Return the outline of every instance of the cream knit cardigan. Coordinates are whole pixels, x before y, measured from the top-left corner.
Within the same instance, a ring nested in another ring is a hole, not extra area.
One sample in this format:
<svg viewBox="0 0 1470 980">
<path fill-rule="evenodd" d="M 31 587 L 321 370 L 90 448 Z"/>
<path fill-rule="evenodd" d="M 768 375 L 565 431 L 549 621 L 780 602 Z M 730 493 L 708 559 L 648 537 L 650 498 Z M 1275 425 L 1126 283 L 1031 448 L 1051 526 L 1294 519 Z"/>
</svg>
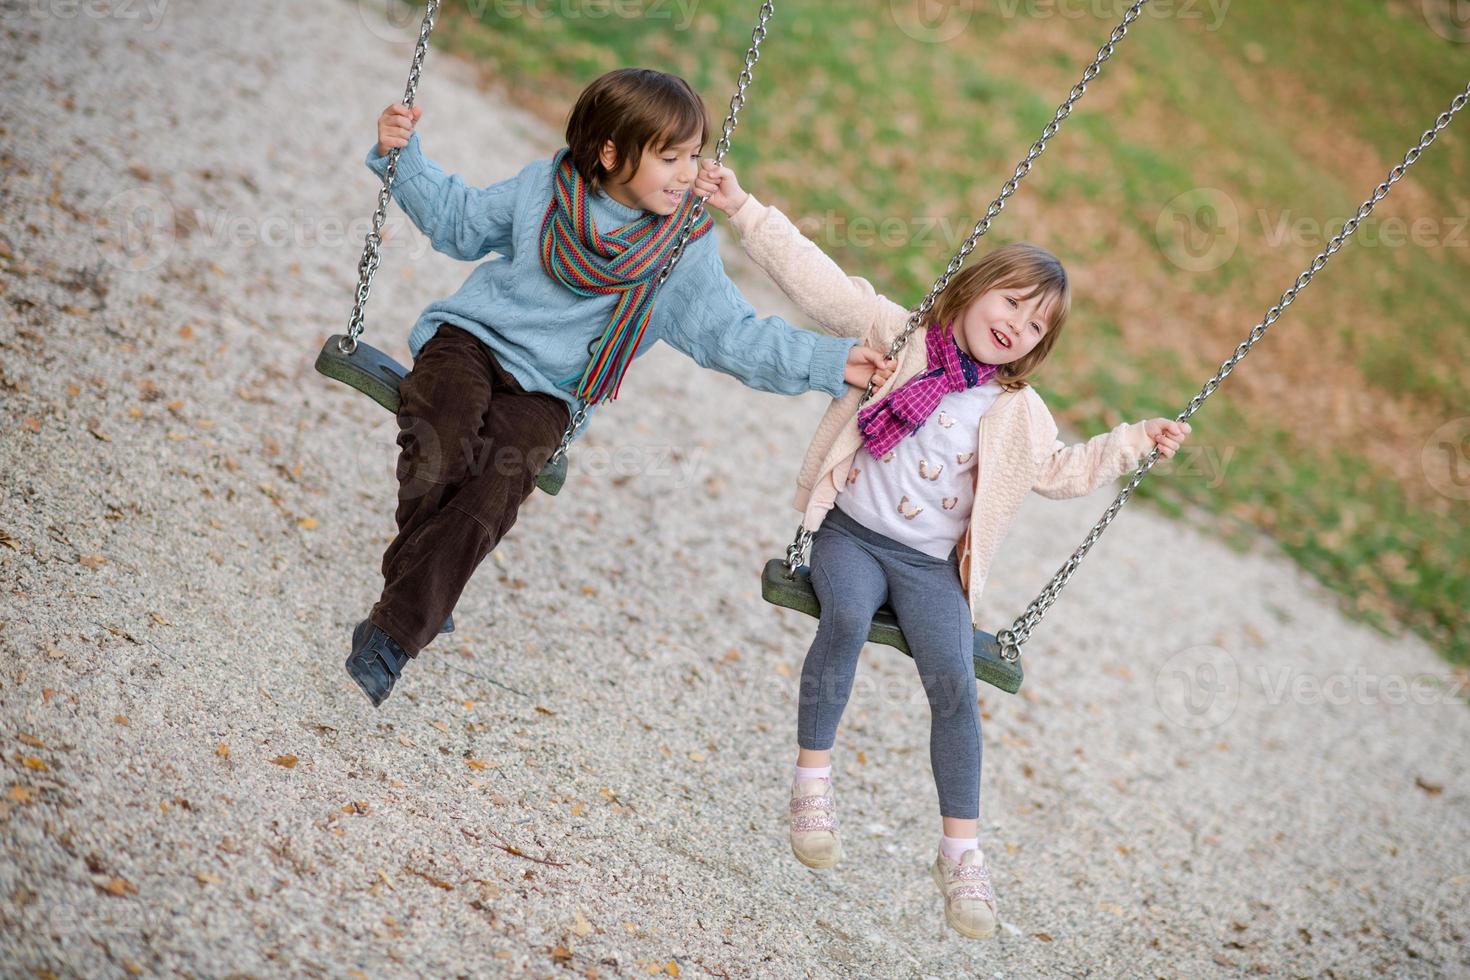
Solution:
<svg viewBox="0 0 1470 980">
<path fill-rule="evenodd" d="M 966 588 L 973 623 L 992 561 L 1028 491 L 1055 499 L 1083 496 L 1131 471 L 1154 446 L 1142 423 L 1125 423 L 1084 443 L 1068 446 L 1057 439 L 1059 429 L 1035 388 L 1028 385 L 1018 391 L 1002 391 L 978 425 L 975 501 L 967 530 L 958 546 L 961 583 Z M 822 330 L 835 335 L 863 338 L 867 344 L 884 352 L 907 324 L 910 311 L 877 293 L 867 280 L 847 275 L 779 211 L 749 197 L 731 219 L 745 251 Z M 843 397 L 831 401 L 802 463 L 794 503 L 807 529 L 815 532 L 832 506 L 862 443 L 856 420 L 862 391 L 850 388 Z M 897 368 L 875 399 L 926 369 L 925 328 L 918 329 L 900 353 Z"/>
</svg>

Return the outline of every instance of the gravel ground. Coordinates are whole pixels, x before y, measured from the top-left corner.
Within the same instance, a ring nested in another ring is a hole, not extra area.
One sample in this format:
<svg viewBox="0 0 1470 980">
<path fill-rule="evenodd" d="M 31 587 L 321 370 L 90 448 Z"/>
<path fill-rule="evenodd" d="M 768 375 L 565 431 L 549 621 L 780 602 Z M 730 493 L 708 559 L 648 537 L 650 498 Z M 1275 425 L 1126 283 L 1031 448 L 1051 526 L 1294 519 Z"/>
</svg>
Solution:
<svg viewBox="0 0 1470 980">
<path fill-rule="evenodd" d="M 906 657 L 870 646 L 839 743 L 838 780 L 849 857 L 836 871 L 813 873 L 790 857 L 783 827 L 797 675 L 813 622 L 760 602 L 758 569 L 789 540 L 791 480 L 824 396 L 779 401 L 661 350 L 639 363 L 619 401 L 578 445 L 566 491 L 536 498 L 455 610 L 460 632 L 436 642 L 375 712 L 341 671 L 351 629 L 375 599 L 394 506 L 392 417 L 311 369 L 320 342 L 344 323 L 374 179 L 361 164 L 379 108 L 399 95 L 409 49 L 383 23 L 348 3 L 24 3 L 1 7 L 0 400 L 1 729 L 5 786 L 0 804 L 0 968 L 6 975 L 531 975 L 1234 976 L 1470 975 L 1466 684 L 1417 640 L 1384 637 L 1339 615 L 1333 599 L 1265 543 L 1237 553 L 1196 529 L 1134 505 L 1113 525 L 1028 646 L 1023 695 L 981 694 L 986 741 L 981 824 L 1006 922 L 992 943 L 942 935 L 940 901 L 926 873 L 937 833 L 922 694 Z M 421 91 L 426 149 L 446 167 L 485 184 L 554 149 L 556 134 L 475 83 L 475 72 L 435 54 Z M 997 628 L 1025 606 L 1111 498 L 1105 490 L 1085 500 L 1029 502 L 993 575 L 987 608 Z M 417 310 L 457 285 L 468 269 L 429 252 L 396 209 L 367 337 L 399 355 Z M 759 308 L 783 309 L 748 269 L 741 274 Z M 1195 420 L 1197 445 L 1222 445 L 1208 411 Z"/>
</svg>

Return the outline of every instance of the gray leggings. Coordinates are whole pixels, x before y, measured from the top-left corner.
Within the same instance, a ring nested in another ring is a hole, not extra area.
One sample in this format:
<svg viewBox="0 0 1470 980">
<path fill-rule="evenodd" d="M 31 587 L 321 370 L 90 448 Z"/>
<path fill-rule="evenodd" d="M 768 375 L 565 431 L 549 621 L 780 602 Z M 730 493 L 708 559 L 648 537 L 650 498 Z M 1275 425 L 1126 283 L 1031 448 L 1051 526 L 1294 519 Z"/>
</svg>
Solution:
<svg viewBox="0 0 1470 980">
<path fill-rule="evenodd" d="M 892 605 L 912 653 L 931 708 L 930 755 L 942 816 L 958 819 L 978 819 L 981 735 L 973 662 L 973 627 L 955 559 L 940 560 L 869 529 L 833 507 L 814 536 L 811 564 L 812 580 L 821 608 L 819 627 L 803 666 L 798 711 L 798 745 L 809 750 L 831 750 L 841 717 L 850 695 L 859 655 L 866 639 L 873 613 L 887 601 Z"/>
</svg>

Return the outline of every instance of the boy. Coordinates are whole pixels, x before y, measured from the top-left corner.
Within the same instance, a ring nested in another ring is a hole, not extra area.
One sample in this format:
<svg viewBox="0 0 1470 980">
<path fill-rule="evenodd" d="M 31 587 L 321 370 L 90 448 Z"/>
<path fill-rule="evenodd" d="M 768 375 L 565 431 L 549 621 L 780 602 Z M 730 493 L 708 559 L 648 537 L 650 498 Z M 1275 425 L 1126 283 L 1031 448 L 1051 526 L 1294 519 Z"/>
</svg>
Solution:
<svg viewBox="0 0 1470 980">
<path fill-rule="evenodd" d="M 708 132 L 704 105 L 684 79 L 651 69 L 619 69 L 597 79 L 580 96 L 566 126 L 567 148 L 496 185 L 474 189 L 425 158 L 413 130 L 423 108 L 389 105 L 378 121 L 378 142 L 365 162 L 381 176 L 393 149 L 400 148 L 393 197 L 439 251 L 470 262 L 495 252 L 501 257 L 478 265 L 457 293 L 424 309 L 408 339 L 414 365 L 400 388 L 397 535 L 383 556 L 384 589 L 368 618 L 356 626 L 346 669 L 376 707 L 386 699 L 405 665 L 438 633 L 453 630 L 449 615 L 475 569 L 508 531 L 579 402 L 594 404 L 614 396 L 646 333 L 668 343 L 701 365 L 732 375 L 753 388 L 795 395 L 817 388 L 839 398 L 850 385 L 886 380 L 891 364 L 855 340 L 805 332 L 776 317 L 758 318 L 724 272 L 708 215 L 701 217 L 674 272 L 658 291 L 653 284 L 695 200 L 690 192 Z"/>
</svg>

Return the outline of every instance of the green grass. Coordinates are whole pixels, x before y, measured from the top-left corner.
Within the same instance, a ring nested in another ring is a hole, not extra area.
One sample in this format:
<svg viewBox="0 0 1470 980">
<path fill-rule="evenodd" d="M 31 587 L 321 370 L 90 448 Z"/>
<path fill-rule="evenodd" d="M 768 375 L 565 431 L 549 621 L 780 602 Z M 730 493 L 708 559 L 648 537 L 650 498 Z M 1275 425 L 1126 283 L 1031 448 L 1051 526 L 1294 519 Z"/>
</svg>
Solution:
<svg viewBox="0 0 1470 980">
<path fill-rule="evenodd" d="M 1417 3 L 1345 0 L 1330 4 L 1234 0 L 1216 31 L 1202 19 L 1147 16 L 1137 23 L 992 228 L 993 240 L 1039 240 L 1073 266 L 1129 287 L 1077 298 L 1074 323 L 1038 384 L 1059 419 L 1087 433 L 1132 417 L 1175 414 L 1465 82 L 1468 46 L 1451 44 L 1430 30 Z M 1173 515 L 1209 510 L 1232 542 L 1238 525 L 1264 529 L 1364 621 L 1412 627 L 1456 663 L 1470 663 L 1470 638 L 1461 611 L 1470 606 L 1470 504 L 1438 496 L 1417 473 L 1422 443 L 1439 422 L 1470 414 L 1469 249 L 1450 242 L 1456 219 L 1470 211 L 1470 110 L 1422 159 L 1294 306 L 1237 371 L 1279 371 L 1283 391 L 1344 387 L 1359 397 L 1356 426 L 1327 440 L 1319 419 L 1300 407 L 1296 418 L 1270 398 L 1240 399 L 1230 378 L 1195 417 L 1195 444 L 1216 454 L 1215 463 L 1157 467 L 1136 493 Z M 919 299 L 1047 121 L 1118 17 L 1058 17 L 998 16 L 999 0 L 980 2 L 966 31 L 944 44 L 920 43 L 896 28 L 888 3 L 780 2 L 729 157 L 748 187 L 796 216 L 948 223 L 955 232 L 880 246 L 823 239 L 836 261 L 902 302 Z M 594 0 L 536 6 L 552 16 L 502 16 L 519 4 L 445 7 L 436 41 L 479 61 L 517 96 L 559 124 L 582 86 L 607 68 L 638 63 L 680 72 L 702 92 L 718 126 L 759 4 L 750 0 L 701 0 L 684 30 L 679 4 L 660 6 L 664 18 L 559 16 L 598 8 Z M 1239 249 L 1220 267 L 1195 273 L 1172 266 L 1155 240 L 1158 216 L 1174 197 L 1201 188 L 1223 190 L 1239 210 Z M 1431 218 L 1440 247 L 1367 245 L 1391 224 Z M 1273 238 L 1282 217 L 1322 225 L 1316 239 Z M 1392 422 L 1391 458 L 1363 451 Z"/>
</svg>

